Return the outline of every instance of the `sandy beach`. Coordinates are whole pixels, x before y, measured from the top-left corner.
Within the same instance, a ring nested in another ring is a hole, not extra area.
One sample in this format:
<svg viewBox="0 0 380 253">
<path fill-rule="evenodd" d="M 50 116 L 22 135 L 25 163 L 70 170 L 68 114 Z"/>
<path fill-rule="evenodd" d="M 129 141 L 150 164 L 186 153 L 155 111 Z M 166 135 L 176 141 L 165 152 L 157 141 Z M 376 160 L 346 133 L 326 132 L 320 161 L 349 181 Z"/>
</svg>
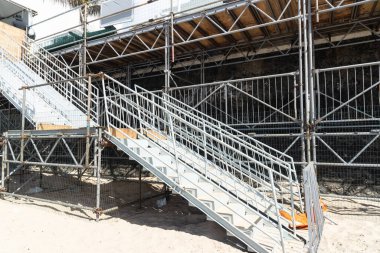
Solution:
<svg viewBox="0 0 380 253">
<path fill-rule="evenodd" d="M 196 212 L 190 213 L 185 201 L 178 196 L 174 196 L 167 206 L 160 209 L 154 207 L 154 200 L 145 202 L 142 211 L 133 206 L 120 210 L 113 216 L 102 216 L 100 223 L 90 219 L 95 216 L 91 213 L 56 205 L 14 199 L 0 200 L 0 236 L 1 240 L 0 253 L 6 253 L 10 252 L 19 253 L 27 252 L 34 253 L 64 253 L 89 252 L 96 253 L 105 252 L 109 253 L 134 252 L 164 252 L 169 253 L 180 252 L 184 253 L 215 252 L 244 252 L 243 246 L 233 238 L 227 237 L 224 230 L 213 222 L 207 221 L 204 215 Z M 324 233 L 319 252 L 380 252 L 380 216 L 367 217 L 363 214 L 360 219 L 345 215 L 330 213 L 329 217 L 339 225 L 326 221 Z"/>
</svg>

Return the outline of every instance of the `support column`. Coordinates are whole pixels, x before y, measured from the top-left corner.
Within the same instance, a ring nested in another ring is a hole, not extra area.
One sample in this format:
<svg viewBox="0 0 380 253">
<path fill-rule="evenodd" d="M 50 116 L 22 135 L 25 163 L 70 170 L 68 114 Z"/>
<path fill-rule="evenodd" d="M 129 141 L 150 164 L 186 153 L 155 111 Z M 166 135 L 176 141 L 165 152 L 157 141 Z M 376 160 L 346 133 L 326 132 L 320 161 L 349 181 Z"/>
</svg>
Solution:
<svg viewBox="0 0 380 253">
<path fill-rule="evenodd" d="M 82 25 L 83 39 L 82 47 L 80 51 L 79 61 L 79 75 L 82 76 L 86 76 L 87 72 L 87 65 L 86 67 L 87 57 L 86 53 L 87 45 L 87 24 L 88 10 L 88 6 L 86 2 L 81 9 L 80 12 L 80 21 Z"/>
<path fill-rule="evenodd" d="M 94 159 L 96 162 L 96 177 L 97 181 L 96 188 L 96 220 L 99 221 L 100 213 L 101 215 L 100 200 L 100 185 L 101 161 L 102 145 L 101 147 L 102 139 L 102 129 L 98 127 L 97 132 L 98 134 L 96 142 L 96 150 Z"/>
<path fill-rule="evenodd" d="M 126 80 L 125 80 L 128 87 L 131 88 L 132 88 L 131 79 L 132 74 L 131 73 L 131 67 L 128 63 L 127 67 L 126 76 Z"/>
<path fill-rule="evenodd" d="M 307 11 L 306 0 L 302 0 L 303 8 L 302 16 L 303 20 L 303 36 L 304 42 L 303 40 L 304 45 L 303 50 L 304 48 L 304 62 L 303 60 L 304 66 L 304 81 L 305 101 L 305 105 L 306 111 L 305 118 L 306 146 L 306 154 L 307 162 L 311 162 L 311 143 L 310 120 L 310 94 L 309 87 L 310 75 L 309 56 L 308 39 Z"/>
<path fill-rule="evenodd" d="M 309 123 L 311 143 L 311 150 L 312 154 L 311 161 L 316 162 L 316 151 L 315 128 L 315 107 L 314 76 L 315 64 L 314 49 L 313 26 L 312 27 L 313 19 L 311 5 L 311 1 L 308 1 L 308 36 L 309 66 L 309 77 L 310 105 L 310 123 Z M 315 169 L 316 171 L 316 167 L 315 165 Z"/>
<path fill-rule="evenodd" d="M 86 141 L 85 160 L 85 170 L 89 170 L 90 162 L 90 151 L 91 131 L 91 105 L 92 85 L 92 77 L 90 74 L 88 77 L 88 85 L 87 102 L 87 106 L 86 129 Z"/>
<path fill-rule="evenodd" d="M 165 27 L 165 68 L 164 72 L 165 74 L 165 93 L 168 93 L 168 91 L 170 87 L 170 79 L 171 75 L 170 62 L 170 51 L 171 53 L 170 46 L 170 24 L 166 22 Z"/>
<path fill-rule="evenodd" d="M 302 163 L 306 163 L 306 157 L 305 136 L 305 128 L 304 107 L 304 94 L 303 63 L 303 45 L 304 47 L 303 38 L 303 31 L 302 20 L 303 22 L 302 7 L 301 0 L 299 0 L 298 3 L 298 16 L 299 14 L 298 23 L 298 33 L 299 53 L 299 72 L 298 89 L 300 97 L 300 117 L 299 115 L 300 123 L 301 147 L 301 159 Z"/>
<path fill-rule="evenodd" d="M 20 183 L 22 182 L 24 173 L 24 168 L 25 170 L 24 163 L 24 154 L 25 136 L 25 126 L 26 108 L 26 94 L 27 90 L 26 87 L 23 87 L 22 89 L 23 93 L 22 106 L 22 110 L 21 129 L 21 134 L 20 145 L 21 143 L 20 150 L 20 157 L 21 167 L 22 165 L 20 172 Z"/>
<path fill-rule="evenodd" d="M 205 66 L 205 54 L 203 50 L 202 52 L 201 59 L 200 76 L 200 83 L 203 84 L 205 83 L 205 68 L 204 70 Z"/>
<path fill-rule="evenodd" d="M 142 166 L 139 166 L 139 209 L 142 209 Z"/>
<path fill-rule="evenodd" d="M 4 189 L 5 189 L 5 182 L 6 178 L 5 173 L 8 173 L 8 171 L 6 171 L 7 167 L 6 161 L 8 156 L 7 154 L 8 152 L 7 137 L 7 133 L 4 134 L 4 135 L 2 151 L 2 156 L 1 173 L 1 188 Z M 7 175 L 8 177 L 8 174 Z"/>
</svg>

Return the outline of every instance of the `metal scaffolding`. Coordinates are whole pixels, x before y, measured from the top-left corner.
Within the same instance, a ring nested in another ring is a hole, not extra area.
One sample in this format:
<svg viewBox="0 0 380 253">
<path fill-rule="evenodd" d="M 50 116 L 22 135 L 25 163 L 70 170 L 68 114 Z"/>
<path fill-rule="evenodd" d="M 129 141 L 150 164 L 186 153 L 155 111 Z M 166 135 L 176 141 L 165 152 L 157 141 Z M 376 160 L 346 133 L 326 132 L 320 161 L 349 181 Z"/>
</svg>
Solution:
<svg viewBox="0 0 380 253">
<path fill-rule="evenodd" d="M 378 23 L 380 4 L 375 0 L 353 1 L 346 0 L 338 1 L 322 0 L 318 1 L 296 0 L 278 1 L 262 0 L 216 1 L 200 2 L 179 11 L 171 1 L 154 1 L 157 7 L 170 6 L 167 13 L 161 17 L 127 25 L 121 28 L 105 32 L 106 36 L 88 35 L 86 31 L 91 24 L 127 12 L 146 14 L 151 2 L 129 7 L 104 17 L 88 19 L 86 13 L 86 5 L 80 7 L 81 23 L 37 40 L 33 44 L 38 48 L 47 45 L 52 38 L 80 28 L 84 34 L 80 40 L 48 48 L 57 58 L 82 74 L 89 70 L 106 72 L 115 78 L 125 80 L 128 86 L 132 87 L 132 82 L 163 76 L 165 82 L 154 87 L 165 87 L 166 92 L 207 114 L 249 135 L 268 143 L 294 157 L 296 164 L 303 166 L 312 160 L 318 168 L 359 167 L 371 170 L 380 166 L 377 158 L 379 109 L 377 90 L 379 66 L 378 62 L 341 67 L 316 69 L 316 53 L 323 50 L 369 43 L 379 43 Z M 297 68 L 287 73 L 205 84 L 206 70 L 255 61 L 292 56 L 298 57 Z M 188 80 L 181 79 L 178 74 L 199 71 L 199 84 L 183 86 Z M 359 140 L 348 151 L 347 142 L 353 136 Z M 54 18 L 33 25 L 37 26 Z"/>
<path fill-rule="evenodd" d="M 380 61 L 328 68 L 316 68 L 317 52 L 324 50 L 367 43 L 379 43 L 380 1 L 285 0 L 281 1 L 260 0 L 223 1 L 217 0 L 179 11 L 171 4 L 167 15 L 107 32 L 106 36 L 88 35 L 87 29 L 93 23 L 129 11 L 140 12 L 155 2 L 168 5 L 169 1 L 149 1 L 101 18 L 87 19 L 87 5 L 81 6 L 81 24 L 55 33 L 23 46 L 22 50 L 28 52 L 30 57 L 22 59 L 29 68 L 43 76 L 48 83 L 22 87 L 23 99 L 15 107 L 21 110 L 21 126 L 1 123 L 1 129 L 22 128 L 17 131 L 6 131 L 3 136 L 1 183 L 6 195 L 17 196 L 26 184 L 51 175 L 64 174 L 79 181 L 86 175 L 96 187 L 95 201 L 81 206 L 96 212 L 98 219 L 100 213 L 115 210 L 114 206 L 101 207 L 101 164 L 118 163 L 126 156 L 118 154 L 118 150 L 126 149 L 128 135 L 136 135 L 155 144 L 144 149 L 162 148 L 163 140 L 157 141 L 148 130 L 153 129 L 162 136 L 170 132 L 174 136 L 165 136 L 197 150 L 198 157 L 208 153 L 225 168 L 250 167 L 257 152 L 261 152 L 269 146 L 281 151 L 276 154 L 276 160 L 291 159 L 292 168 L 286 178 L 292 180 L 296 170 L 301 178 L 300 169 L 311 163 L 315 165 L 319 182 L 334 180 L 343 184 L 348 182 L 352 187 L 338 192 L 327 184 L 323 185 L 323 193 L 379 199 L 380 135 Z M 285 73 L 206 83 L 207 73 L 210 69 L 293 55 L 296 68 Z M 80 39 L 48 48 L 55 58 L 44 50 L 50 39 L 76 29 L 83 29 Z M 60 126 L 76 126 L 65 130 L 43 130 L 41 125 L 39 130 L 28 130 L 28 121 L 58 122 Z M 154 83 L 155 88 L 163 88 L 163 92 L 151 92 L 131 84 L 140 80 L 161 77 L 164 83 Z M 76 107 L 73 111 L 48 97 L 42 95 L 51 92 L 50 87 Z M 213 137 L 220 135 L 231 141 L 233 149 L 224 158 L 217 155 L 229 149 Z M 177 151 L 175 141 L 163 148 L 178 160 L 178 155 L 187 155 L 185 151 Z M 199 82 L 194 84 L 178 75 L 199 70 Z M 250 153 L 236 156 L 244 139 L 244 152 L 250 150 L 253 138 L 262 142 Z M 34 95 L 39 96 L 38 105 L 50 105 L 50 110 L 40 112 L 32 106 Z M 209 137 L 220 146 L 211 148 L 196 136 Z M 179 192 L 177 184 L 165 178 L 163 170 L 156 173 Z M 124 151 L 138 161 L 136 146 Z M 198 118 L 187 118 L 187 112 L 193 112 L 191 108 L 200 113 Z M 107 145 L 112 147 L 106 158 L 101 152 Z M 162 117 L 162 112 L 172 113 L 173 120 Z M 359 191 L 355 185 L 367 185 L 366 191 Z M 192 123 L 193 132 L 180 126 Z M 8 116 L 4 108 L 0 112 L 0 118 Z M 309 168 L 309 175 L 315 187 L 314 175 Z M 105 141 L 104 136 L 114 141 L 115 146 Z M 263 178 L 272 184 L 278 178 Z M 263 160 L 263 168 L 274 162 Z M 195 202 L 191 194 L 180 192 Z M 242 157 L 249 161 L 236 164 Z M 14 57 L 2 53 L 2 59 Z M 165 105 L 173 98 L 172 107 Z M 276 171 L 280 175 L 285 172 L 281 168 Z M 19 177 L 20 183 L 15 184 L 15 176 Z M 148 168 L 153 164 L 142 161 Z M 39 57 L 49 63 L 45 66 Z M 293 193 L 290 203 L 294 205 Z M 292 181 L 289 186 L 293 190 Z"/>
</svg>

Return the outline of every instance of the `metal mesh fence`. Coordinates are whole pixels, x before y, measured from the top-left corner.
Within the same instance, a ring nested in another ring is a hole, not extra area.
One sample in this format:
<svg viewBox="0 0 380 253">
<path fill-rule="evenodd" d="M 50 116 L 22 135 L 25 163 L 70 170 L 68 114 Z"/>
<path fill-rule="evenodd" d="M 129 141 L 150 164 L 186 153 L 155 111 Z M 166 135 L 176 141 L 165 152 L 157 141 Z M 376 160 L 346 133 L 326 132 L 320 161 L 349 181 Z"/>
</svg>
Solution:
<svg viewBox="0 0 380 253">
<path fill-rule="evenodd" d="M 93 175 L 87 174 L 78 179 L 77 169 L 34 166 L 33 165 L 13 173 L 6 185 L 7 194 L 6 198 L 10 197 L 23 198 L 28 199 L 37 204 L 41 202 L 66 206 L 76 209 L 83 210 L 82 214 L 84 218 L 95 219 L 94 211 L 96 206 L 97 186 L 97 180 Z M 143 173 L 140 187 L 139 177 L 135 175 L 131 175 L 128 179 L 124 178 L 116 178 L 112 179 L 105 176 L 100 179 L 100 212 L 106 216 L 101 216 L 100 219 L 108 217 L 107 216 L 118 217 L 123 214 L 125 208 L 132 205 L 138 207 L 140 203 L 140 197 L 142 205 L 148 199 L 160 197 L 165 195 L 165 188 L 163 184 L 157 181 L 147 173 Z"/>
<path fill-rule="evenodd" d="M 311 160 L 316 162 L 318 178 L 323 196 L 330 196 L 331 209 L 339 211 L 353 209 L 361 210 L 371 215 L 379 215 L 374 209 L 378 208 L 380 196 L 379 189 L 380 185 L 378 169 L 380 165 L 379 118 L 380 113 L 379 94 L 379 62 L 315 70 L 314 86 L 309 97 L 305 95 L 303 88 L 299 86 L 297 78 L 288 74 L 259 77 L 175 88 L 170 89 L 170 94 L 191 106 L 217 119 L 222 121 L 255 138 L 293 157 L 300 176 L 301 169 L 306 160 L 307 153 L 306 140 L 310 139 Z M 306 99 L 310 99 L 311 112 L 310 137 L 307 133 L 306 110 Z"/>
<path fill-rule="evenodd" d="M 105 148 L 102 160 L 102 168 L 100 177 L 98 182 L 93 164 L 95 160 L 95 142 L 91 142 L 90 155 L 90 169 L 84 166 L 86 143 L 84 135 L 76 132 L 77 137 L 68 137 L 77 130 L 59 130 L 71 132 L 63 134 L 64 141 L 60 137 L 51 135 L 46 137 L 46 131 L 34 131 L 32 135 L 26 130 L 26 136 L 35 136 L 26 139 L 24 154 L 25 164 L 19 163 L 20 151 L 20 140 L 14 132 L 6 133 L 5 146 L 7 151 L 3 162 L 5 176 L 9 175 L 4 182 L 5 190 L 3 194 L 6 198 L 13 197 L 21 199 L 27 199 L 36 204 L 41 202 L 53 205 L 59 211 L 64 211 L 58 206 L 67 206 L 75 210 L 83 210 L 77 215 L 92 219 L 96 218 L 95 213 L 117 216 L 123 213 L 123 208 L 132 205 L 140 205 L 144 200 L 165 195 L 166 187 L 148 172 L 143 170 L 135 161 L 131 161 L 112 146 Z M 45 137 L 35 138 L 39 134 Z M 96 201 L 99 196 L 99 205 Z M 100 191 L 98 196 L 98 186 Z"/>
</svg>

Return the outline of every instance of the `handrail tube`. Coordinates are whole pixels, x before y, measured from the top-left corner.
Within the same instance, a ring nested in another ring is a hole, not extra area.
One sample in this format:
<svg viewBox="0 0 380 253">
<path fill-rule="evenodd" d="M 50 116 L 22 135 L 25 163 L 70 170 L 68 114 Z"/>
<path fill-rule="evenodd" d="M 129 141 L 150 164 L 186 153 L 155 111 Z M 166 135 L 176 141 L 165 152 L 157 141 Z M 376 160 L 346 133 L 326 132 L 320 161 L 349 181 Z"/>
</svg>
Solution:
<svg viewBox="0 0 380 253">
<path fill-rule="evenodd" d="M 235 152 L 240 154 L 241 155 L 245 156 L 246 159 L 249 159 L 255 164 L 260 165 L 266 169 L 266 170 L 271 171 L 280 176 L 284 176 L 271 168 L 262 163 L 255 160 L 250 159 L 252 157 L 250 157 L 241 152 L 236 150 Z M 224 143 L 219 140 L 213 136 L 211 135 L 209 135 L 207 136 L 213 138 L 213 140 L 218 142 L 223 145 Z M 181 119 L 181 118 L 174 114 L 171 115 L 177 119 L 177 120 Z M 123 101 L 129 103 L 129 101 L 127 100 Z M 122 95 L 121 94 L 121 98 L 124 99 Z M 139 94 L 135 94 L 138 96 L 139 96 Z M 113 100 L 112 103 L 115 103 Z M 120 108 L 120 109 L 124 109 L 125 110 L 124 108 Z M 142 108 L 143 110 L 146 108 Z M 146 99 L 145 97 L 142 98 Z M 248 176 L 249 178 L 249 175 L 245 175 Z M 115 93 L 117 92 L 115 91 L 114 91 Z M 240 173 L 242 172 L 240 171 L 239 171 Z M 108 89 L 110 89 L 109 87 Z"/>
</svg>

